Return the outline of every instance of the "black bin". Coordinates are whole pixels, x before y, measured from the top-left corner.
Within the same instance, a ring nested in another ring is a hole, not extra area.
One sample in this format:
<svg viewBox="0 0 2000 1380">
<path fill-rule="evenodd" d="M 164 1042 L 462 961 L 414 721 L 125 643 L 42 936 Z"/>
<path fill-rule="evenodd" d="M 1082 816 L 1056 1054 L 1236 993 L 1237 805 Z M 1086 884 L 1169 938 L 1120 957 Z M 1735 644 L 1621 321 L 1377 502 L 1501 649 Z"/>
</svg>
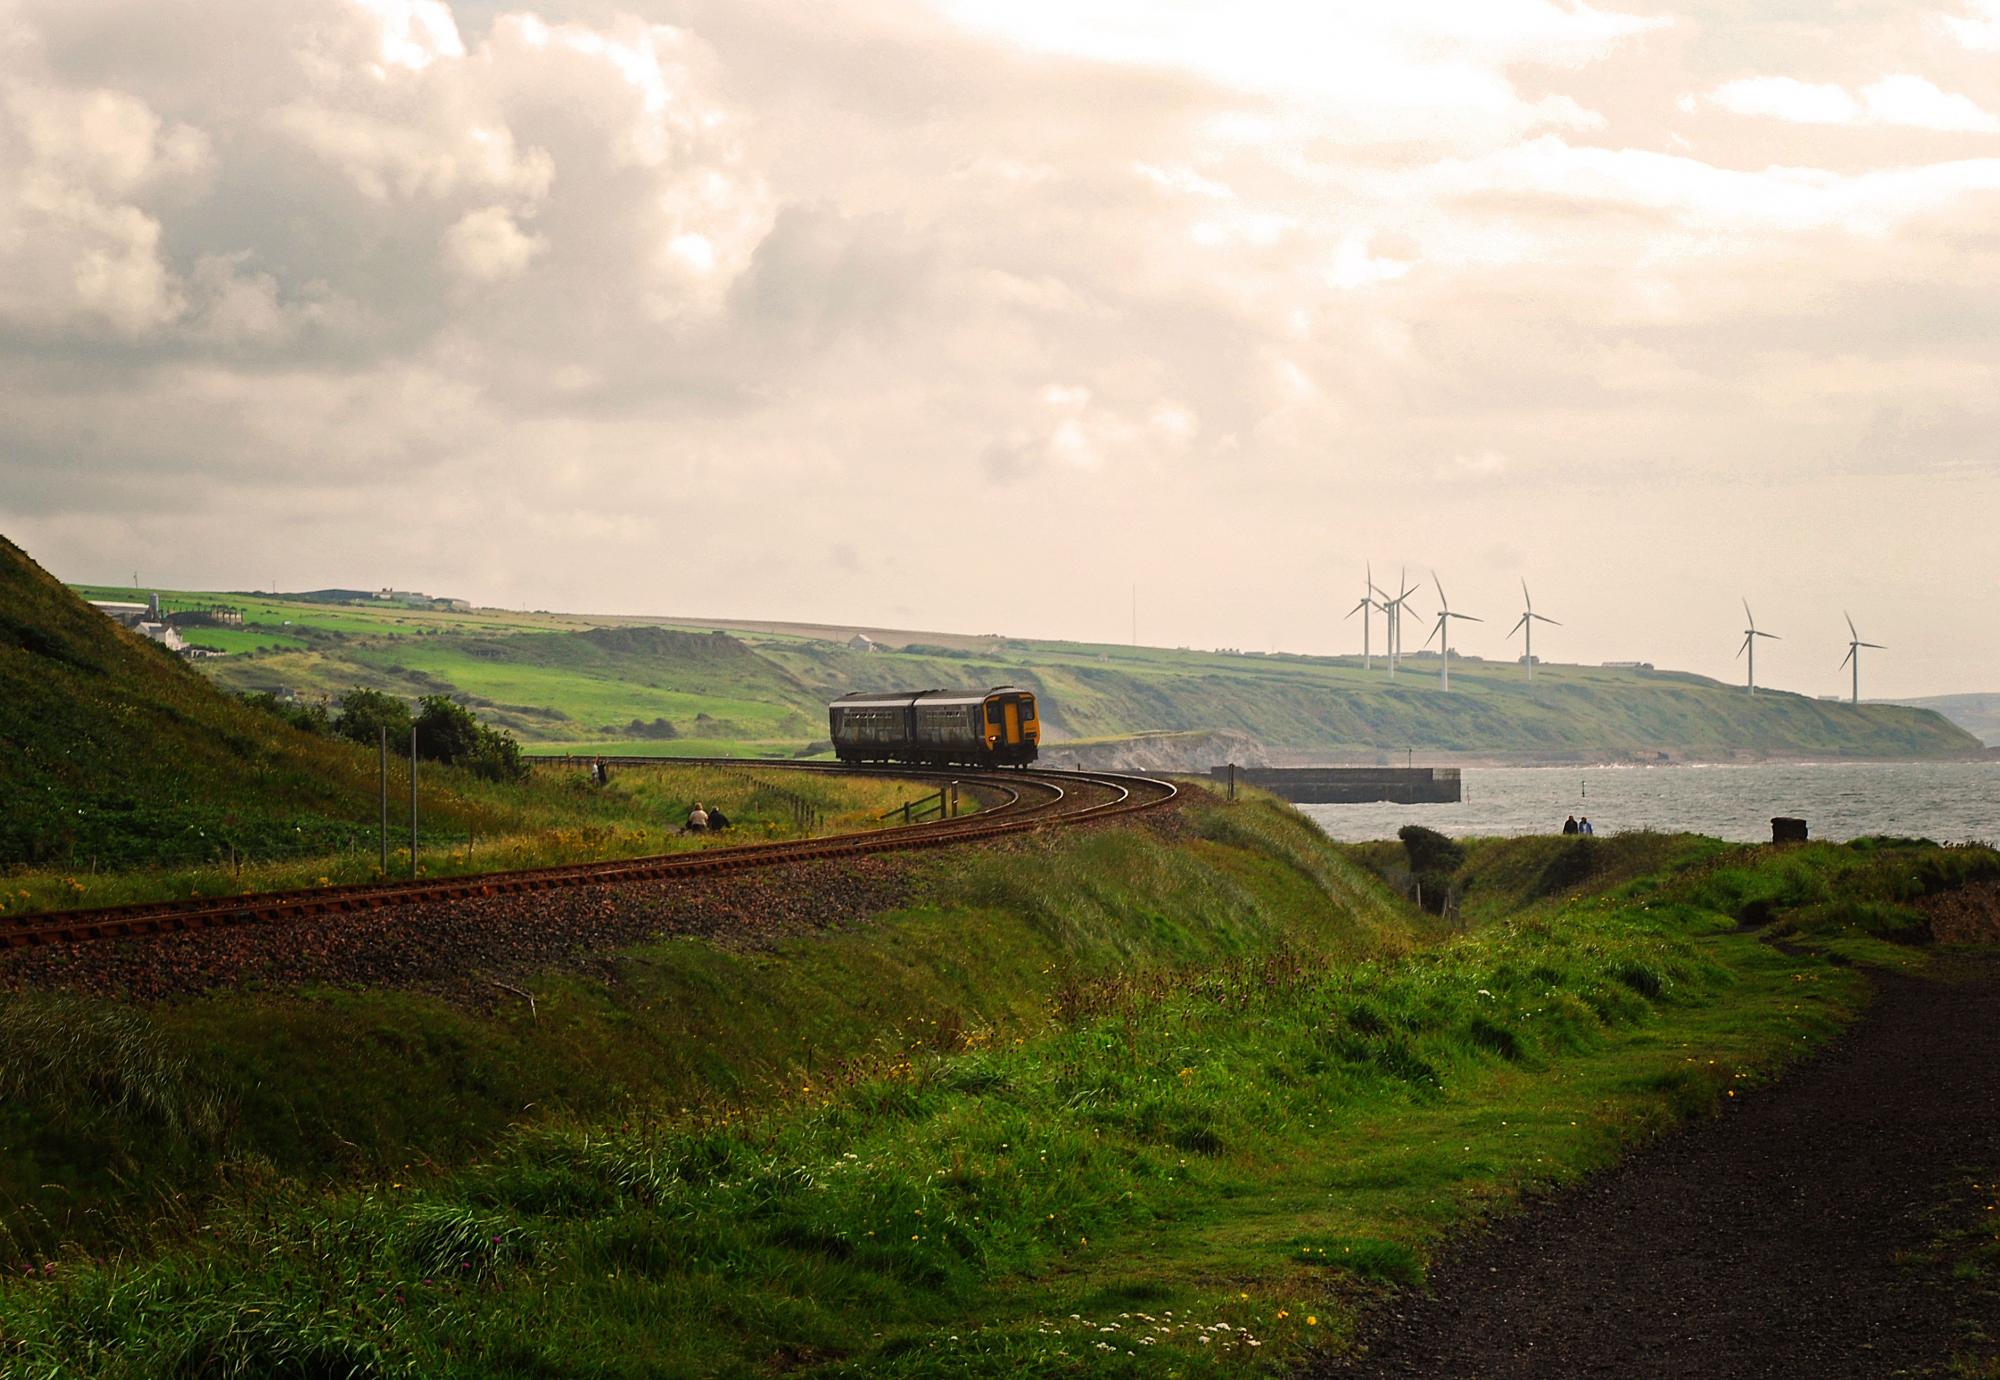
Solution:
<svg viewBox="0 0 2000 1380">
<path fill-rule="evenodd" d="M 1773 842 L 1781 844 L 1786 843 L 1805 843 L 1808 838 L 1807 820 L 1790 817 L 1773 817 L 1771 821 Z"/>
</svg>

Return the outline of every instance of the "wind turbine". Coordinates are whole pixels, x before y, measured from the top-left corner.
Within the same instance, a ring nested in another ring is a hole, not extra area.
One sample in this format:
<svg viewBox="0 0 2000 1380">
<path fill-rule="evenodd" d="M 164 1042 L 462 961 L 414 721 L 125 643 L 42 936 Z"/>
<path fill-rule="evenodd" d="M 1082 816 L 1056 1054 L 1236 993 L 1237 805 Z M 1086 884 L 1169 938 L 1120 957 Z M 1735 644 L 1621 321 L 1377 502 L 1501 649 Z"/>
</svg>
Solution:
<svg viewBox="0 0 2000 1380">
<path fill-rule="evenodd" d="M 1387 656 L 1388 674 L 1393 678 L 1402 647 L 1401 638 L 1401 618 L 1404 602 L 1416 589 L 1406 586 L 1406 568 L 1399 576 L 1399 594 L 1393 599 L 1388 598 L 1387 591 L 1377 587 L 1376 591 L 1384 601 L 1381 605 L 1388 618 L 1387 641 Z"/>
<path fill-rule="evenodd" d="M 1509 634 L 1510 638 L 1514 632 L 1524 632 L 1524 657 L 1528 679 L 1533 680 L 1535 662 L 1532 652 L 1532 625 L 1536 620 L 1560 627 L 1560 622 L 1534 612 L 1524 578 L 1522 584 L 1526 610 Z"/>
<path fill-rule="evenodd" d="M 1860 640 L 1850 615 L 1843 613 L 1850 630 L 1850 642 L 1847 656 L 1843 659 L 1842 666 L 1852 662 L 1852 694 L 1851 703 L 1858 705 L 1859 701 L 1858 690 L 1859 648 L 1886 649 L 1882 644 L 1873 644 Z"/>
<path fill-rule="evenodd" d="M 1441 608 L 1433 634 L 1439 643 L 1441 676 L 1441 688 L 1449 691 L 1449 657 L 1448 620 L 1455 618 L 1466 621 L 1484 621 L 1478 617 L 1450 611 L 1441 585 L 1434 572 L 1433 576 L 1440 598 Z M 1430 642 L 1427 637 L 1425 646 Z"/>
<path fill-rule="evenodd" d="M 1366 567 L 1366 578 L 1363 597 L 1345 617 L 1350 618 L 1357 612 L 1362 613 L 1364 618 L 1364 672 L 1372 668 L 1372 658 L 1370 638 L 1373 611 L 1382 607 L 1374 599 L 1375 587 L 1372 581 L 1372 565 Z"/>
<path fill-rule="evenodd" d="M 1738 656 L 1748 655 L 1748 691 L 1753 696 L 1755 691 L 1754 664 L 1754 654 L 1755 640 L 1760 637 L 1775 640 L 1782 640 L 1776 635 L 1760 631 L 1754 625 L 1754 617 L 1745 599 L 1743 603 L 1749 625 L 1745 631 L 1743 644 L 1739 648 Z"/>
</svg>

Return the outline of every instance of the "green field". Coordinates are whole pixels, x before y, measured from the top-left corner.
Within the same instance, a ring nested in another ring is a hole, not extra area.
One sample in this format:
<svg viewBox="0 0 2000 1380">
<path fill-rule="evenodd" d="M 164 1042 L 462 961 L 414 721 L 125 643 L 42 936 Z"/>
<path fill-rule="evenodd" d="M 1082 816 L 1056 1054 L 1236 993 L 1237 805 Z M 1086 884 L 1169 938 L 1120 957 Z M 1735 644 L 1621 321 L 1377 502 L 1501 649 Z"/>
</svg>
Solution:
<svg viewBox="0 0 2000 1380">
<path fill-rule="evenodd" d="M 1759 1085 L 1837 1029 L 1865 1000 L 1853 959 L 1923 963 L 1914 899 L 2000 870 L 1991 851 L 1908 845 L 1741 849 L 1693 838 L 1533 839 L 1469 857 L 1464 882 L 1491 904 L 1466 934 L 1412 911 L 1293 811 L 1251 798 L 1194 802 L 1172 837 L 1137 828 L 1075 835 L 1036 850 L 984 849 L 924 863 L 917 904 L 766 952 L 686 940 L 641 946 L 591 970 L 517 975 L 539 1004 L 470 1009 L 412 992 L 231 992 L 144 1007 L 49 998 L 18 999 L 0 1025 L 3 1241 L 21 1264 L 0 1286 L 0 1350 L 12 1374 L 594 1375 L 1222 1375 L 1282 1371 L 1342 1345 L 1360 1307 L 1390 1285 L 1420 1282 L 1433 1254 L 1480 1216 L 1608 1163 L 1629 1146 Z M 97 1085 L 131 1090 L 81 1107 L 65 1099 Z M 1738 927 L 1762 916 L 1785 950 Z"/>
<path fill-rule="evenodd" d="M 529 743 L 614 745 L 648 740 L 631 726 L 667 723 L 675 740 L 753 741 L 795 751 L 823 739 L 825 700 L 856 688 L 1026 685 L 1040 693 L 1048 740 L 1118 740 L 1140 733 L 1226 731 L 1245 735 L 1272 751 L 1374 759 L 1403 752 L 1489 754 L 1536 760 L 1722 758 L 1745 754 L 1845 757 L 1927 757 L 1977 753 L 1979 741 L 1931 711 L 1891 705 L 1851 705 L 1772 691 L 1750 698 L 1738 688 L 1680 672 L 1544 665 L 1530 684 L 1517 664 L 1454 658 L 1452 692 L 1438 688 L 1435 656 L 1410 657 L 1395 681 L 1351 658 L 1272 656 L 1014 639 L 951 638 L 954 645 L 849 651 L 841 635 L 742 627 L 727 633 L 651 626 L 638 619 L 498 612 L 453 613 L 203 593 L 168 593 L 167 608 L 223 603 L 242 608 L 251 625 L 233 641 L 275 649 L 203 662 L 201 670 L 225 688 L 335 697 L 357 684 L 405 696 L 450 692 Z M 91 594 L 130 598 L 135 591 L 106 588 Z"/>
</svg>

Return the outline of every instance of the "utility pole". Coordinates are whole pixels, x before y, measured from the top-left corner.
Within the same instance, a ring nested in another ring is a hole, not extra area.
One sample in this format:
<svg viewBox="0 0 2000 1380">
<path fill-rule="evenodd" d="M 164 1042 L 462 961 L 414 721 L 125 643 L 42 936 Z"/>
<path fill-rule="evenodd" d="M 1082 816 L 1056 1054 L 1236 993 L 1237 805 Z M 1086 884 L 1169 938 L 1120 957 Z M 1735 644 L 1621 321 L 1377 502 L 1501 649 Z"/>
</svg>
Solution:
<svg viewBox="0 0 2000 1380">
<path fill-rule="evenodd" d="M 411 731 L 410 746 L 410 875 L 413 880 L 418 876 L 418 798 L 417 775 L 417 730 L 413 724 Z"/>
<path fill-rule="evenodd" d="M 1137 585 L 1135 582 L 1132 587 L 1132 646 L 1136 649 L 1138 641 L 1137 636 Z"/>
<path fill-rule="evenodd" d="M 379 743 L 379 821 L 380 871 L 386 881 L 389 849 L 387 840 L 388 818 L 388 752 L 386 742 L 386 724 L 378 727 Z"/>
</svg>

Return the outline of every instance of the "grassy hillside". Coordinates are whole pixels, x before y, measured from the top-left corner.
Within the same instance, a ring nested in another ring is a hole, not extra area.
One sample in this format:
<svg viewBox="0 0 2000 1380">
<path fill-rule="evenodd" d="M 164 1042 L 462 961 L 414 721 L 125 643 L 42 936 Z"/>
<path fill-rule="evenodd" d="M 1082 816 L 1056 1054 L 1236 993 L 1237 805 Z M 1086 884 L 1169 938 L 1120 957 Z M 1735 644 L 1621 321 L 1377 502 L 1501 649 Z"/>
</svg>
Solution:
<svg viewBox="0 0 2000 1380">
<path fill-rule="evenodd" d="M 208 858 L 219 841 L 264 854 L 311 839 L 333 848 L 372 810 L 376 771 L 372 758 L 353 746 L 314 738 L 225 697 L 181 659 L 111 623 L 51 578 L 17 546 L 0 536 L 0 864 L 43 861 Z M 439 797 L 428 803 L 442 811 L 451 803 Z"/>
<path fill-rule="evenodd" d="M 1865 1002 L 1864 979 L 1815 950 L 1922 963 L 1921 945 L 1880 938 L 1925 892 L 1997 870 L 1991 853 L 1889 845 L 1730 850 L 1699 839 L 1609 840 L 1596 884 L 1564 868 L 1572 840 L 1531 839 L 1470 863 L 1513 900 L 1467 934 L 1449 935 L 1402 905 L 1295 813 L 1264 800 L 1190 802 L 1172 830 L 1114 829 L 1014 848 L 931 861 L 914 905 L 761 953 L 690 941 L 642 946 L 583 973 L 515 974 L 541 1001 L 470 1010 L 412 992 L 231 991 L 154 1007 L 34 997 L 0 1011 L 0 1197 L 15 1206 L 0 1237 L 0 1365 L 23 1374 L 592 1375 L 1238 1375 L 1306 1366 L 1347 1340 L 1358 1308 L 1391 1284 L 1415 1284 L 1454 1233 L 1515 1198 L 1603 1166 L 1634 1142 L 1754 1089 Z M 1738 925 L 1772 920 L 1799 943 L 1783 952 Z M 117 1245 L 50 1253 L 56 1229 Z M 64 1187 L 62 1217 L 18 1211 Z"/>
<path fill-rule="evenodd" d="M 336 695 L 356 683 L 411 696 L 447 689 L 530 742 L 556 748 L 639 742 L 656 751 L 713 750 L 789 753 L 824 735 L 824 701 L 854 688 L 1026 684 L 1040 691 L 1051 737 L 1090 741 L 1161 731 L 1245 733 L 1272 752 L 1327 755 L 1420 752 L 1511 754 L 1559 759 L 1667 755 L 1714 759 L 1740 754 L 1919 757 L 1977 752 L 1979 741 L 1930 710 L 1880 704 L 1851 705 L 1780 692 L 1757 694 L 1688 674 L 1556 665 L 1542 667 L 1531 684 L 1514 663 L 1455 660 L 1451 693 L 1438 689 L 1435 656 L 1411 658 L 1394 682 L 1350 658 L 1263 656 L 992 638 L 864 652 L 848 649 L 838 635 L 742 626 L 730 633 L 643 626 L 632 621 L 479 611 L 465 614 L 321 604 L 259 596 L 167 595 L 167 607 L 227 601 L 245 609 L 248 626 L 232 635 L 237 645 L 268 647 L 203 664 L 226 686 Z"/>
<path fill-rule="evenodd" d="M 1 913 L 369 879 L 377 869 L 377 754 L 352 743 L 302 731 L 223 692 L 185 661 L 104 618 L 43 571 L 17 546 L 0 537 L 0 870 L 7 878 Z M 911 793 L 896 783 L 775 783 L 733 770 L 726 780 L 688 770 L 619 774 L 606 789 L 586 789 L 580 772 L 539 771 L 524 783 L 498 783 L 430 764 L 420 772 L 423 867 L 459 871 L 658 852 L 694 797 L 727 802 L 743 832 L 786 834 L 799 827 L 785 803 L 809 797 L 817 828 L 855 829 Z M 748 663 L 761 684 L 770 669 L 734 640 L 687 633 L 596 629 L 578 633 L 575 651 L 644 676 L 646 659 L 666 646 L 681 663 L 701 668 L 719 703 Z M 322 640 L 371 631 L 356 651 L 389 659 L 405 643 L 417 653 L 436 645 L 410 613 L 300 609 L 326 620 L 303 635 Z M 407 840 L 408 766 L 398 758 L 391 767 L 391 842 Z M 529 670 L 546 623 L 479 625 L 526 633 L 504 653 Z M 477 666 L 487 644 L 455 635 L 452 642 Z M 392 869 L 408 866 L 408 851 L 392 850 Z"/>
<path fill-rule="evenodd" d="M 2000 747 L 2000 693 L 1972 693 L 1909 699 L 1897 703 L 1937 712 L 1980 739 L 1989 747 Z"/>
</svg>

